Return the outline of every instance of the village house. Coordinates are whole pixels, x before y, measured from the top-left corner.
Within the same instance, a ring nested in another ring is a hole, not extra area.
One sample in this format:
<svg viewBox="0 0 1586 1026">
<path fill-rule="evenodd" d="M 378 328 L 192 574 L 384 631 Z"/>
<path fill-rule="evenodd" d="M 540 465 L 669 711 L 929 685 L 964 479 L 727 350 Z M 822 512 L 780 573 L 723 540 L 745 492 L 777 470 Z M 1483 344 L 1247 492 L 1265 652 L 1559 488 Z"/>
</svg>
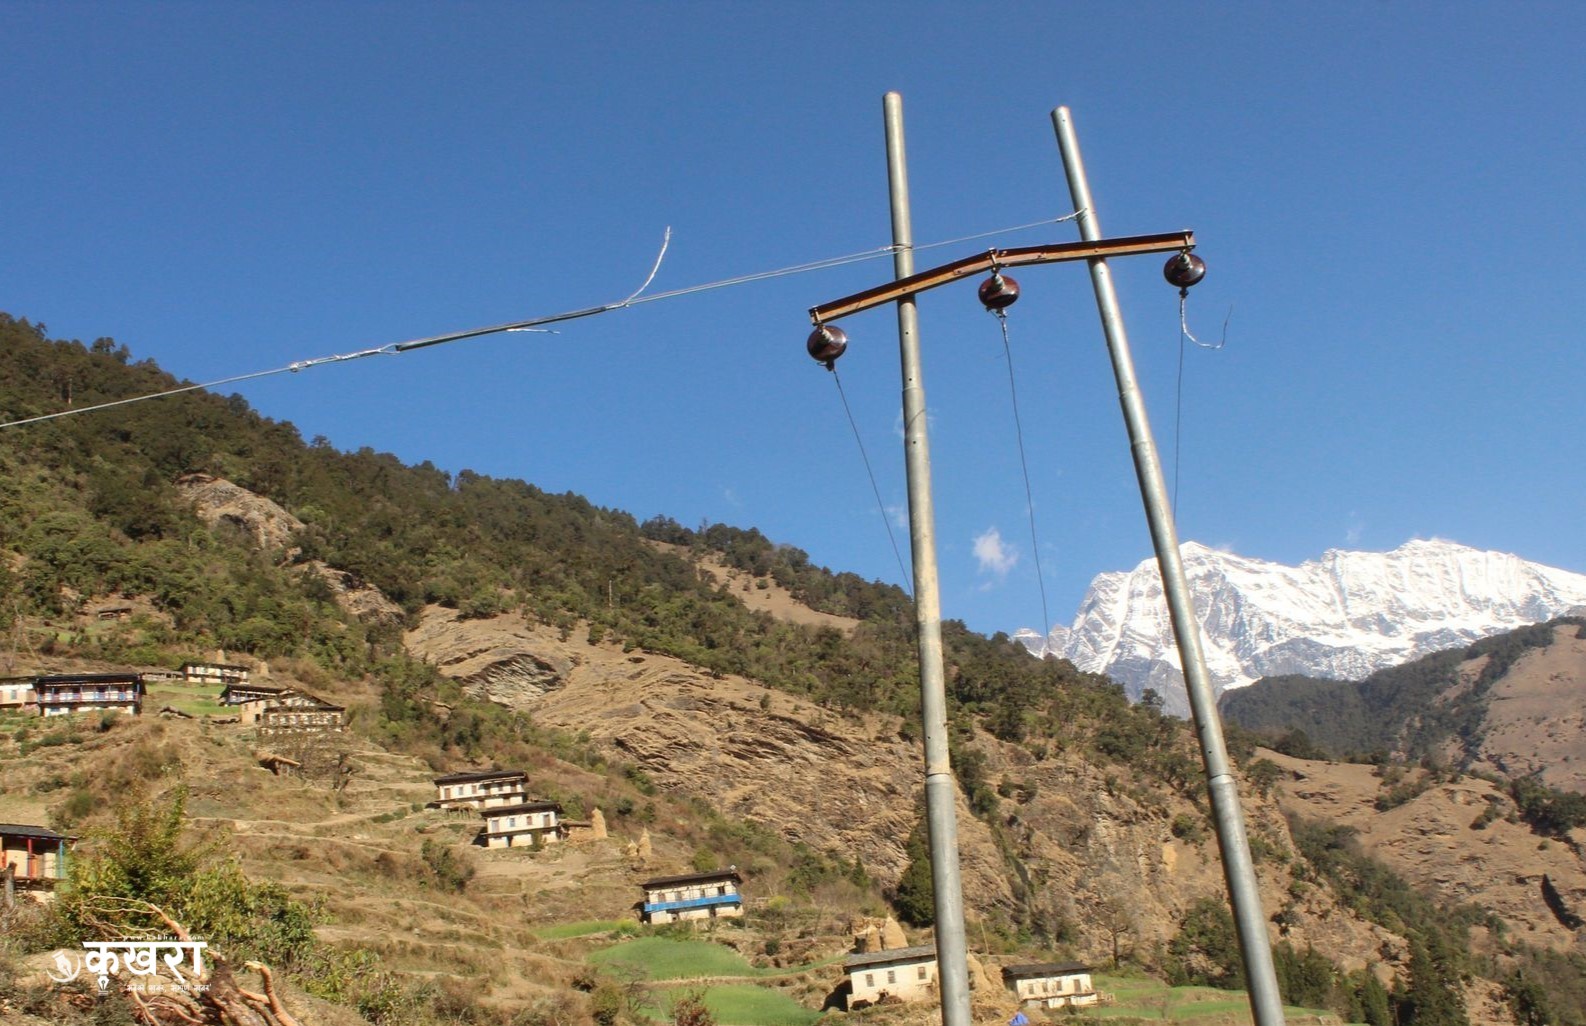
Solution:
<svg viewBox="0 0 1586 1026">
<path fill-rule="evenodd" d="M 1090 1006 L 1100 1003 L 1100 995 L 1092 988 L 1091 967 L 1075 962 L 1009 965 L 1002 970 L 1004 985 L 1020 1000 L 1022 1007 L 1033 1008 L 1038 1007 L 1051 1008 Z"/>
<path fill-rule="evenodd" d="M 45 717 L 86 711 L 117 710 L 136 715 L 140 713 L 145 689 L 141 673 L 101 673 L 40 676 L 33 679 L 34 699 L 41 714 Z"/>
<path fill-rule="evenodd" d="M 486 848 L 544 845 L 562 840 L 566 833 L 559 821 L 563 806 L 553 801 L 537 801 L 481 809 L 486 824 L 482 835 Z"/>
<path fill-rule="evenodd" d="M 0 709 L 11 708 L 21 709 L 35 703 L 35 694 L 32 677 L 9 677 L 0 679 Z"/>
<path fill-rule="evenodd" d="M 740 876 L 734 866 L 724 870 L 652 879 L 641 884 L 645 894 L 642 909 L 644 922 L 656 924 L 685 920 L 737 917 L 744 915 Z"/>
<path fill-rule="evenodd" d="M 182 679 L 190 683 L 207 684 L 219 684 L 224 686 L 239 685 L 247 685 L 251 671 L 249 667 L 234 664 L 201 662 L 185 662 L 181 668 Z"/>
<path fill-rule="evenodd" d="M 66 874 L 68 847 L 75 839 L 40 826 L 0 823 L 0 875 L 6 876 L 9 887 L 16 890 L 31 891 L 41 896 L 47 895 Z"/>
<path fill-rule="evenodd" d="M 437 790 L 436 804 L 442 808 L 455 809 L 474 808 L 478 809 L 527 803 L 528 799 L 527 778 L 526 772 L 519 770 L 493 769 L 492 770 L 455 773 L 436 778 L 433 782 Z"/>
<path fill-rule="evenodd" d="M 280 698 L 293 692 L 292 688 L 252 684 L 245 681 L 228 683 L 223 687 L 218 699 L 219 703 L 226 706 L 238 706 L 250 703 L 267 701 Z"/>
<path fill-rule="evenodd" d="M 906 1001 L 935 1000 L 938 971 L 937 955 L 934 944 L 850 955 L 843 964 L 851 986 L 847 1002 L 849 1010 L 862 1008 L 888 998 Z"/>
<path fill-rule="evenodd" d="M 278 702 L 263 703 L 263 707 L 255 710 L 252 703 L 243 707 L 242 719 L 244 723 L 256 722 L 260 735 L 302 731 L 339 732 L 345 728 L 345 708 L 324 701 L 314 696 L 299 692 L 294 692 Z M 248 718 L 250 713 L 254 714 L 254 720 Z"/>
<path fill-rule="evenodd" d="M 242 683 L 226 685 L 220 696 L 220 704 L 238 707 L 238 720 L 241 724 L 256 726 L 261 734 L 295 731 L 341 731 L 345 725 L 345 708 L 325 701 L 309 693 L 291 687 L 274 687 Z"/>
</svg>

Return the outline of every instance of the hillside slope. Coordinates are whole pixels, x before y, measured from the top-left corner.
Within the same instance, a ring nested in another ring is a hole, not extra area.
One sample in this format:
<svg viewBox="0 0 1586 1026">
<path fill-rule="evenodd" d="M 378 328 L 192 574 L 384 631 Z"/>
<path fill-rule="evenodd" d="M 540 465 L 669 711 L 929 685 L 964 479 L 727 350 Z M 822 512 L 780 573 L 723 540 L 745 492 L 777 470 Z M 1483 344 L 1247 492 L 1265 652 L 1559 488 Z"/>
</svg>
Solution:
<svg viewBox="0 0 1586 1026">
<path fill-rule="evenodd" d="M 1382 751 L 1410 760 L 1428 758 L 1467 769 L 1496 773 L 1511 779 L 1533 775 L 1552 788 L 1586 795 L 1586 622 L 1571 618 L 1510 632 L 1379 672 L 1358 683 L 1291 677 L 1271 678 L 1224 696 L 1219 707 L 1231 722 L 1272 735 L 1302 730 L 1311 742 L 1336 755 Z"/>
</svg>

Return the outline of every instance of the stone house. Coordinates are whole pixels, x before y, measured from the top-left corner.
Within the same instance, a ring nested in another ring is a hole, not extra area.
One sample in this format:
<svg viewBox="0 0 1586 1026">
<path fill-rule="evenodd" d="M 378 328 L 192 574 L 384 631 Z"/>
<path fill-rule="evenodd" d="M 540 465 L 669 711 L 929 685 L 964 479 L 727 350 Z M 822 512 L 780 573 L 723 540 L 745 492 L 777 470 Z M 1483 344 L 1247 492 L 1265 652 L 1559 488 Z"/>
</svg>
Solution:
<svg viewBox="0 0 1586 1026">
<path fill-rule="evenodd" d="M 933 944 L 850 955 L 843 964 L 849 980 L 848 1006 L 850 1010 L 865 1007 L 887 998 L 908 1001 L 936 1000 L 938 973 L 937 953 Z"/>
<path fill-rule="evenodd" d="M 1004 984 L 1019 1000 L 1023 1007 L 1059 1008 L 1068 1006 L 1079 1007 L 1100 1004 L 1100 996 L 1093 988 L 1090 966 L 1075 962 L 1063 962 L 1006 966 L 1002 971 Z"/>
<path fill-rule="evenodd" d="M 432 780 L 438 793 L 434 804 L 447 809 L 472 808 L 479 809 L 528 803 L 527 774 L 520 770 L 493 769 L 483 771 L 463 772 L 445 775 Z"/>
<path fill-rule="evenodd" d="M 565 830 L 559 822 L 562 811 L 561 805 L 553 801 L 535 801 L 480 809 L 486 823 L 482 836 L 486 847 L 516 847 L 551 844 L 565 838 Z"/>
<path fill-rule="evenodd" d="M 654 924 L 685 920 L 738 917 L 744 915 L 740 876 L 734 866 L 724 870 L 652 879 L 641 884 L 645 894 L 642 911 L 644 921 Z"/>
</svg>

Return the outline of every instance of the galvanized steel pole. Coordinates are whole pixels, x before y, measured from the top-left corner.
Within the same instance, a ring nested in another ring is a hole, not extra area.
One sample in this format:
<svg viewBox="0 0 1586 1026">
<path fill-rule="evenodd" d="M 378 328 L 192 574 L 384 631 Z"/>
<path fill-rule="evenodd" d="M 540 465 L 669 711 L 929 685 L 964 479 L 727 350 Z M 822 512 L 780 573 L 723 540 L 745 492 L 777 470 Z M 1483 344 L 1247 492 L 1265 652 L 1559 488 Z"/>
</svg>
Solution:
<svg viewBox="0 0 1586 1026">
<path fill-rule="evenodd" d="M 926 769 L 926 799 L 932 873 L 939 980 L 943 1026 L 971 1026 L 966 940 L 956 829 L 956 783 L 951 769 L 947 733 L 939 584 L 935 543 L 925 396 L 921 366 L 916 303 L 912 295 L 897 300 L 905 447 Z M 912 233 L 900 93 L 888 92 L 883 101 L 896 278 L 906 278 L 913 273 Z"/>
<path fill-rule="evenodd" d="M 1183 669 L 1194 726 L 1198 734 L 1227 885 L 1236 923 L 1256 1026 L 1283 1026 L 1284 1018 L 1261 901 L 1236 788 L 1201 647 L 1199 631 L 1183 567 L 1171 507 L 1135 373 L 1119 304 L 1105 258 L 1091 258 L 1088 262 L 1097 303 L 1112 362 L 1141 492 Z M 1059 106 L 1051 114 L 1082 239 L 1089 241 L 1102 238 L 1069 110 Z"/>
</svg>

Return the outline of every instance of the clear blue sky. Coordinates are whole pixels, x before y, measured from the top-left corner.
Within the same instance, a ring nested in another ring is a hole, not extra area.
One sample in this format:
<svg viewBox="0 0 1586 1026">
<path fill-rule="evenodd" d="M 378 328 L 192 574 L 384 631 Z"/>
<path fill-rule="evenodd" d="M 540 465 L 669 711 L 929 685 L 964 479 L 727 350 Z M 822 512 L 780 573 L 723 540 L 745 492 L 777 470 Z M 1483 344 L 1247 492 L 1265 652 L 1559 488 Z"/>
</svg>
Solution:
<svg viewBox="0 0 1586 1026">
<path fill-rule="evenodd" d="M 788 3 L 1 3 L 0 309 L 44 323 L 55 337 L 112 337 L 181 377 L 200 382 L 455 329 L 493 324 L 618 300 L 642 281 L 668 225 L 675 235 L 654 292 L 880 247 L 890 242 L 880 102 L 887 89 L 903 93 L 917 243 L 1052 218 L 1069 210 L 1048 112 L 1072 107 L 1104 230 L 1111 236 L 1194 228 L 1211 273 L 1190 299 L 1191 327 L 1212 338 L 1232 305 L 1227 348 L 1186 353 L 1180 394 L 1176 299 L 1153 256 L 1113 263 L 1160 451 L 1178 470 L 1181 537 L 1294 564 L 1337 546 L 1381 550 L 1433 535 L 1583 572 L 1582 268 L 1586 6 L 1578 4 Z M 528 481 L 646 516 L 750 525 L 836 569 L 897 581 L 898 567 L 831 377 L 803 354 L 808 308 L 891 277 L 881 260 L 643 305 L 566 325 L 558 335 L 507 335 L 268 378 L 223 390 L 334 445 Z M 1071 265 L 1028 269 L 1010 327 L 1051 619 L 1067 622 L 1095 573 L 1131 567 L 1151 552 L 1102 338 L 1084 271 Z M 1042 618 L 1000 336 L 968 283 L 929 294 L 920 303 L 945 613 L 986 632 L 1033 625 Z M 854 343 L 839 368 L 887 506 L 905 503 L 895 319 L 886 309 L 844 321 Z M 921 267 L 999 244 L 1074 240 L 1067 224 L 920 254 Z M 978 540 L 994 529 L 1005 547 L 1000 564 Z"/>
</svg>

